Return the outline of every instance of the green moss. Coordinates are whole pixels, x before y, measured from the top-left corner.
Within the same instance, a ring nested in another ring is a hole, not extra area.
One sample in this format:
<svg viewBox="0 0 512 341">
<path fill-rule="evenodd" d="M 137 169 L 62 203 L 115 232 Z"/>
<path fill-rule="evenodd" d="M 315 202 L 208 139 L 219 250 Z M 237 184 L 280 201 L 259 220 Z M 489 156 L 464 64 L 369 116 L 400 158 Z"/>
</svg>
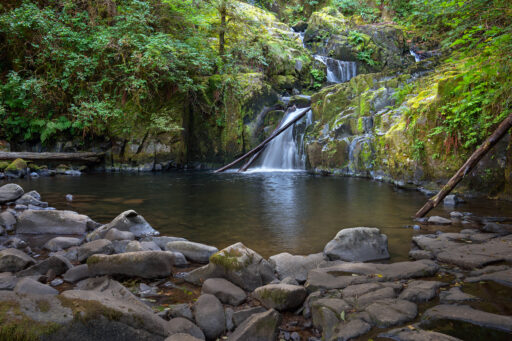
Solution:
<svg viewBox="0 0 512 341">
<path fill-rule="evenodd" d="M 260 296 L 262 300 L 267 300 L 271 301 L 277 305 L 282 305 L 286 303 L 288 295 L 287 295 L 286 291 L 276 289 L 272 290 L 266 289 L 264 289 L 259 292 L 259 296 Z"/>
<path fill-rule="evenodd" d="M 210 257 L 210 262 L 225 268 L 225 269 L 237 271 L 245 267 L 249 264 L 251 260 L 249 258 L 245 261 L 241 261 L 241 257 L 245 254 L 234 248 L 227 250 L 222 250 L 216 253 Z"/>
<path fill-rule="evenodd" d="M 44 312 L 48 312 L 50 309 L 50 303 L 46 300 L 39 300 L 36 302 L 38 310 L 44 313 Z"/>
<path fill-rule="evenodd" d="M 9 165 L 9 163 L 4 161 L 0 162 L 0 171 L 2 171 L 6 169 Z"/>
<path fill-rule="evenodd" d="M 75 299 L 70 299 L 59 295 L 58 298 L 61 302 L 62 306 L 72 309 L 74 319 L 78 321 L 85 322 L 96 319 L 100 316 L 103 316 L 109 320 L 114 321 L 118 321 L 122 318 L 123 314 L 113 309 L 106 307 L 102 304 L 100 302 L 94 301 Z"/>
<path fill-rule="evenodd" d="M 5 168 L 5 171 L 17 171 L 22 170 L 27 168 L 27 164 L 23 159 L 17 158 L 19 159 L 16 159 L 10 164 Z"/>
</svg>

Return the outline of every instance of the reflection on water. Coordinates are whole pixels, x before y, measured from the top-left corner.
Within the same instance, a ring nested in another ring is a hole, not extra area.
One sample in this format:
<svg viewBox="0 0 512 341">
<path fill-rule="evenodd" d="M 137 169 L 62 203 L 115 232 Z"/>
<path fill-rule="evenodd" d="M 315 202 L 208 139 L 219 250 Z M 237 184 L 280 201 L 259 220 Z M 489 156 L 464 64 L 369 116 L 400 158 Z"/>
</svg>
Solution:
<svg viewBox="0 0 512 341">
<path fill-rule="evenodd" d="M 418 192 L 398 190 L 389 184 L 353 178 L 312 176 L 304 172 L 274 172 L 241 174 L 237 173 L 215 174 L 207 172 L 174 172 L 172 173 L 136 175 L 122 174 L 94 174 L 77 177 L 62 177 L 19 180 L 20 184 L 27 190 L 35 189 L 43 195 L 43 199 L 58 209 L 71 209 L 88 215 L 102 223 L 108 222 L 124 210 L 134 209 L 145 217 L 149 223 L 163 234 L 184 237 L 190 240 L 210 244 L 221 248 L 240 241 L 265 256 L 283 252 L 306 254 L 322 251 L 324 246 L 342 228 L 361 226 L 377 226 L 388 236 L 392 260 L 405 260 L 410 247 L 410 238 L 416 231 L 403 226 L 413 224 L 411 217 L 427 198 Z M 478 206 L 469 203 L 456 209 L 488 215 L 505 215 L 512 210 L 510 204 L 492 201 L 478 200 Z M 451 210 L 440 207 L 435 214 L 446 215 Z M 69 203 L 64 200 L 67 193 L 73 194 L 74 201 Z"/>
</svg>

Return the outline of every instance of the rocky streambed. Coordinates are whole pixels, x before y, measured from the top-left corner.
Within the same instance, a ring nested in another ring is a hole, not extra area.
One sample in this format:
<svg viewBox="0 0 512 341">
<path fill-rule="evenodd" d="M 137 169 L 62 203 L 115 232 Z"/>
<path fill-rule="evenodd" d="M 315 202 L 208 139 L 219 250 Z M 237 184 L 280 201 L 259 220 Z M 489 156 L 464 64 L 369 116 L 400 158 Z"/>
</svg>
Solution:
<svg viewBox="0 0 512 341">
<path fill-rule="evenodd" d="M 106 224 L 100 224 L 79 213 L 52 209 L 36 191 L 26 192 L 16 184 L 8 184 L 0 188 L 0 311 L 0 339 L 85 340 L 345 340 L 353 339 L 396 340 L 477 340 L 481 339 L 508 340 L 512 332 L 512 231 L 511 218 L 479 217 L 466 213 L 452 212 L 449 217 L 432 217 L 415 223 L 429 234 L 414 236 L 411 242 L 410 261 L 389 263 L 388 238 L 376 228 L 360 227 L 343 229 L 326 244 L 323 252 L 304 256 L 281 253 L 266 259 L 240 242 L 222 249 L 186 240 L 177 236 L 161 236 L 142 216 L 131 210 L 122 213 Z"/>
</svg>

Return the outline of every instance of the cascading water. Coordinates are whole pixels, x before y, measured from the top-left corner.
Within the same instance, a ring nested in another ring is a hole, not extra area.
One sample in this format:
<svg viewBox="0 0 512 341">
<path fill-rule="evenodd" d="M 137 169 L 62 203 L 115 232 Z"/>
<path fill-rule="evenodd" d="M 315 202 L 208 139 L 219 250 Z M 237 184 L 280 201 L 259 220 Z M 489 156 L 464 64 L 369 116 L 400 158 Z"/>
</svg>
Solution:
<svg viewBox="0 0 512 341">
<path fill-rule="evenodd" d="M 327 75 L 327 81 L 333 83 L 341 83 L 346 82 L 357 75 L 357 66 L 355 62 L 342 61 L 338 60 L 328 57 L 319 55 L 314 55 L 315 59 L 326 65 Z"/>
<path fill-rule="evenodd" d="M 415 52 L 415 51 L 411 49 L 410 52 L 411 55 L 415 58 L 415 62 L 418 62 L 422 60 L 420 55 Z"/>
<path fill-rule="evenodd" d="M 305 169 L 305 152 L 303 144 L 304 132 L 294 134 L 294 130 L 299 125 L 304 123 L 307 127 L 312 121 L 312 113 L 310 108 L 300 108 L 287 113 L 279 126 L 283 126 L 307 111 L 308 112 L 305 117 L 298 122 L 288 128 L 282 133 L 271 141 L 267 145 L 259 158 L 258 166 L 249 170 L 251 171 L 282 171 L 301 170 Z"/>
</svg>

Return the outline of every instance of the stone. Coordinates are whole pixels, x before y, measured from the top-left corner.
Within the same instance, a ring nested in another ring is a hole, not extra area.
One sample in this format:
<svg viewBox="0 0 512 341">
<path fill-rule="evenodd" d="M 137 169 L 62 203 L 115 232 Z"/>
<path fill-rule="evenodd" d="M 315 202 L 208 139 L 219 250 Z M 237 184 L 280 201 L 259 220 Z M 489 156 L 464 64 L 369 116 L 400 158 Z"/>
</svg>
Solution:
<svg viewBox="0 0 512 341">
<path fill-rule="evenodd" d="M 456 195 L 452 194 L 451 195 L 447 195 L 443 200 L 443 204 L 446 206 L 454 206 L 460 203 L 463 203 L 464 201 Z"/>
<path fill-rule="evenodd" d="M 285 284 L 268 284 L 258 288 L 253 292 L 252 296 L 263 304 L 267 309 L 275 309 L 281 311 L 294 309 L 303 304 L 307 294 L 306 289 L 302 286 L 289 285 Z"/>
<path fill-rule="evenodd" d="M 471 277 L 466 278 L 466 282 L 492 281 L 509 287 L 512 287 L 512 269 L 508 269 L 506 270 L 483 274 L 479 276 Z"/>
<path fill-rule="evenodd" d="M 266 309 L 260 306 L 256 306 L 258 307 L 253 307 L 241 310 L 236 311 L 234 312 L 232 317 L 234 326 L 236 327 L 238 326 L 244 321 L 251 316 L 259 313 L 266 312 Z"/>
<path fill-rule="evenodd" d="M 211 294 L 217 297 L 222 303 L 237 306 L 244 302 L 246 299 L 247 295 L 242 289 L 223 278 L 211 278 L 206 280 L 203 284 L 202 289 L 202 293 Z"/>
<path fill-rule="evenodd" d="M 428 218 L 427 222 L 428 224 L 437 225 L 448 225 L 452 223 L 453 222 L 449 219 L 444 218 L 439 216 L 432 216 Z"/>
<path fill-rule="evenodd" d="M 19 278 L 13 275 L 9 272 L 0 272 L 0 291 L 3 290 L 13 290 L 18 282 Z"/>
<path fill-rule="evenodd" d="M 446 291 L 441 291 L 439 296 L 440 298 L 440 302 L 443 303 L 458 303 L 466 301 L 471 301 L 478 300 L 478 297 L 464 293 L 461 289 L 460 287 L 453 287 Z"/>
<path fill-rule="evenodd" d="M 128 243 L 124 252 L 148 251 L 161 251 L 160 247 L 155 243 L 151 241 L 145 242 L 140 242 L 133 240 Z"/>
<path fill-rule="evenodd" d="M 90 277 L 90 273 L 87 264 L 81 264 L 79 265 L 71 268 L 67 271 L 66 271 L 62 277 L 67 282 L 74 283 L 79 281 Z"/>
<path fill-rule="evenodd" d="M 205 339 L 203 339 L 197 338 L 189 334 L 181 333 L 176 333 L 178 334 L 174 334 L 166 338 L 164 341 L 200 341 Z"/>
<path fill-rule="evenodd" d="M 464 216 L 462 212 L 455 211 L 451 211 L 453 212 L 450 212 L 450 217 L 454 219 L 460 219 Z"/>
<path fill-rule="evenodd" d="M 27 247 L 27 245 L 25 241 L 19 238 L 14 236 L 10 236 L 3 244 L 3 246 L 8 248 L 23 249 Z"/>
<path fill-rule="evenodd" d="M 222 334 L 224 333 L 226 324 L 224 309 L 221 303 L 214 295 L 208 294 L 202 294 L 197 300 L 194 305 L 194 315 L 196 323 L 204 333 L 207 339 L 214 340 Z"/>
<path fill-rule="evenodd" d="M 77 259 L 80 263 L 87 259 L 91 256 L 95 254 L 106 254 L 108 255 L 113 253 L 115 251 L 110 240 L 104 239 L 98 239 L 100 240 L 95 240 L 84 244 L 77 248 Z"/>
<path fill-rule="evenodd" d="M 91 276 L 104 275 L 116 275 L 135 276 L 145 278 L 163 278 L 171 275 L 174 258 L 172 253 L 164 251 L 140 251 L 138 252 L 131 252 L 113 255 L 107 255 L 97 254 L 90 257 L 87 262 Z"/>
<path fill-rule="evenodd" d="M 210 257 L 210 263 L 200 268 L 193 270 L 185 275 L 184 279 L 188 282 L 198 285 L 203 281 L 209 278 L 221 277 L 226 279 L 238 286 L 247 291 L 252 291 L 256 288 L 271 282 L 275 279 L 274 273 L 271 265 L 261 256 L 241 243 L 236 243 L 218 252 Z"/>
<path fill-rule="evenodd" d="M 506 316 L 490 313 L 474 309 L 472 307 L 465 305 L 439 305 L 429 309 L 422 315 L 422 319 L 420 323 L 421 327 L 429 328 L 429 326 L 440 320 L 460 321 L 492 329 L 503 331 L 510 333 L 512 332 L 512 316 Z"/>
<path fill-rule="evenodd" d="M 66 201 L 71 202 L 73 201 L 73 195 L 69 194 L 66 194 L 65 197 Z"/>
<path fill-rule="evenodd" d="M 360 336 L 370 331 L 371 325 L 361 319 L 352 319 L 352 320 L 344 322 L 339 323 L 334 329 L 332 337 L 330 340 L 351 340 Z"/>
<path fill-rule="evenodd" d="M 25 194 L 19 198 L 15 201 L 15 204 L 20 205 L 24 205 L 28 206 L 31 205 L 44 208 L 48 207 L 48 203 L 47 202 L 43 202 L 33 196 L 28 194 Z"/>
<path fill-rule="evenodd" d="M 302 283 L 306 281 L 308 271 L 317 267 L 324 259 L 322 253 L 312 254 L 307 256 L 293 255 L 286 253 L 280 253 L 269 258 L 269 262 L 274 268 L 278 278 L 282 280 L 287 277 L 293 277 L 297 282 Z"/>
<path fill-rule="evenodd" d="M 33 279 L 28 277 L 19 280 L 14 288 L 14 292 L 18 294 L 26 294 L 47 295 L 57 295 L 59 292 L 55 289 L 49 286 L 36 281 Z"/>
<path fill-rule="evenodd" d="M 388 259 L 389 257 L 387 238 L 384 234 L 381 234 L 379 229 L 366 227 L 358 227 L 354 228 L 344 229 L 338 232 L 334 239 L 332 240 L 325 246 L 324 251 L 325 256 L 332 260 L 355 261 L 363 262 L 377 260 Z"/>
<path fill-rule="evenodd" d="M 429 251 L 425 250 L 411 250 L 409 253 L 409 257 L 415 260 L 428 259 L 433 259 L 435 258 L 433 254 Z"/>
<path fill-rule="evenodd" d="M 461 341 L 460 339 L 433 331 L 427 331 L 414 327 L 413 328 L 407 327 L 403 327 L 395 329 L 379 334 L 378 337 L 383 338 L 390 339 L 398 341 Z"/>
<path fill-rule="evenodd" d="M 17 272 L 22 270 L 31 265 L 35 264 L 35 260 L 23 252 L 14 248 L 11 248 L 0 251 L 0 272 Z"/>
<path fill-rule="evenodd" d="M 49 270 L 52 270 L 55 275 L 58 276 L 64 273 L 73 267 L 73 266 L 68 259 L 62 256 L 58 255 L 53 255 L 39 263 L 31 266 L 28 268 L 17 273 L 18 278 L 19 277 L 31 276 L 36 275 L 43 275 L 47 274 Z"/>
<path fill-rule="evenodd" d="M 234 311 L 232 308 L 228 307 L 225 308 L 226 326 L 226 331 L 232 331 L 234 328 L 233 317 Z"/>
<path fill-rule="evenodd" d="M 165 250 L 175 252 L 179 252 L 183 254 L 187 259 L 193 262 L 202 263 L 208 263 L 211 256 L 217 252 L 219 252 L 217 248 L 203 244 L 193 242 L 185 241 L 174 241 L 166 244 Z"/>
<path fill-rule="evenodd" d="M 312 318 L 313 320 L 313 324 L 316 328 L 322 332 L 322 336 L 324 340 L 331 340 L 332 334 L 333 336 L 334 329 L 339 322 L 339 319 L 337 314 L 331 310 L 325 307 L 321 307 L 313 310 Z"/>
<path fill-rule="evenodd" d="M 167 243 L 177 241 L 187 241 L 186 239 L 178 237 L 162 236 L 147 236 L 143 238 L 142 237 L 142 241 L 152 241 L 156 243 L 162 250 L 164 250 L 167 244 Z"/>
<path fill-rule="evenodd" d="M 118 240 L 134 240 L 135 238 L 134 234 L 129 231 L 121 231 L 115 228 L 111 228 L 105 235 L 104 238 L 111 241 Z"/>
<path fill-rule="evenodd" d="M 278 283 L 285 284 L 296 285 L 300 285 L 298 281 L 296 279 L 289 276 L 290 277 L 286 277 Z M 277 283 L 273 283 L 273 282 L 270 284 L 279 284 Z M 276 281 L 278 281 L 277 279 Z"/>
<path fill-rule="evenodd" d="M 182 253 L 178 252 L 172 252 L 175 258 L 175 266 L 180 267 L 186 266 L 189 264 L 185 257 Z"/>
<path fill-rule="evenodd" d="M 369 305 L 365 310 L 369 314 L 372 321 L 377 327 L 381 328 L 390 327 L 398 324 L 402 324 L 412 320 L 417 316 L 417 308 L 416 304 L 405 300 L 397 299 L 386 299 L 377 301 Z"/>
<path fill-rule="evenodd" d="M 190 335 L 200 340 L 205 340 L 205 336 L 199 327 L 189 320 L 181 317 L 177 317 L 170 320 L 168 324 L 168 329 L 170 333 L 174 335 L 179 334 L 185 334 Z"/>
<path fill-rule="evenodd" d="M 12 230 L 14 225 L 16 224 L 16 219 L 14 215 L 10 212 L 8 211 L 4 211 L 0 213 L 0 226 L 3 227 L 8 231 Z"/>
<path fill-rule="evenodd" d="M 481 229 L 483 231 L 492 233 L 496 233 L 502 235 L 512 234 L 512 225 L 508 224 L 502 224 L 493 222 L 489 222 L 484 225 Z"/>
<path fill-rule="evenodd" d="M 17 233 L 26 234 L 67 234 L 80 235 L 86 233 L 89 217 L 71 211 L 51 210 L 26 210 L 18 216 Z"/>
<path fill-rule="evenodd" d="M 143 217 L 133 210 L 129 210 L 122 213 L 115 218 L 108 224 L 101 226 L 87 236 L 88 240 L 94 240 L 103 238 L 107 234 L 110 229 L 114 228 L 120 231 L 128 231 L 134 234 L 134 236 L 138 238 L 146 236 L 158 235 L 160 233 L 153 229 L 149 224 Z"/>
<path fill-rule="evenodd" d="M 407 287 L 400 295 L 398 298 L 415 302 L 425 302 L 430 300 L 434 298 L 438 289 L 443 286 L 448 284 L 436 281 L 428 281 L 416 280 L 408 283 Z"/>
<path fill-rule="evenodd" d="M 359 308 L 363 308 L 367 306 L 376 301 L 386 299 L 394 298 L 397 296 L 394 289 L 390 287 L 383 287 L 378 289 L 364 294 L 360 296 L 345 297 L 345 300 L 352 305 Z"/>
<path fill-rule="evenodd" d="M 24 192 L 23 188 L 16 184 L 11 183 L 0 187 L 0 204 L 4 204 L 5 203 L 14 201 L 21 197 L 24 193 Z"/>
<path fill-rule="evenodd" d="M 43 248 L 53 252 L 58 251 L 69 248 L 69 247 L 76 246 L 80 245 L 81 241 L 81 239 L 72 237 L 57 237 L 50 239 L 43 247 Z"/>
<path fill-rule="evenodd" d="M 53 287 L 58 286 L 64 283 L 64 281 L 62 279 L 58 278 L 59 279 L 55 279 L 50 282 L 50 285 Z"/>
<path fill-rule="evenodd" d="M 191 321 L 195 320 L 194 319 L 193 313 L 188 304 L 177 304 L 169 306 L 168 315 L 169 317 L 173 318 L 182 317 L 180 318 L 185 318 Z"/>
<path fill-rule="evenodd" d="M 278 332 L 278 327 L 281 321 L 281 316 L 275 309 L 271 309 L 265 312 L 254 314 L 248 318 L 239 326 L 235 330 L 228 338 L 229 341 L 248 341 L 271 340 L 276 340 Z"/>
</svg>

